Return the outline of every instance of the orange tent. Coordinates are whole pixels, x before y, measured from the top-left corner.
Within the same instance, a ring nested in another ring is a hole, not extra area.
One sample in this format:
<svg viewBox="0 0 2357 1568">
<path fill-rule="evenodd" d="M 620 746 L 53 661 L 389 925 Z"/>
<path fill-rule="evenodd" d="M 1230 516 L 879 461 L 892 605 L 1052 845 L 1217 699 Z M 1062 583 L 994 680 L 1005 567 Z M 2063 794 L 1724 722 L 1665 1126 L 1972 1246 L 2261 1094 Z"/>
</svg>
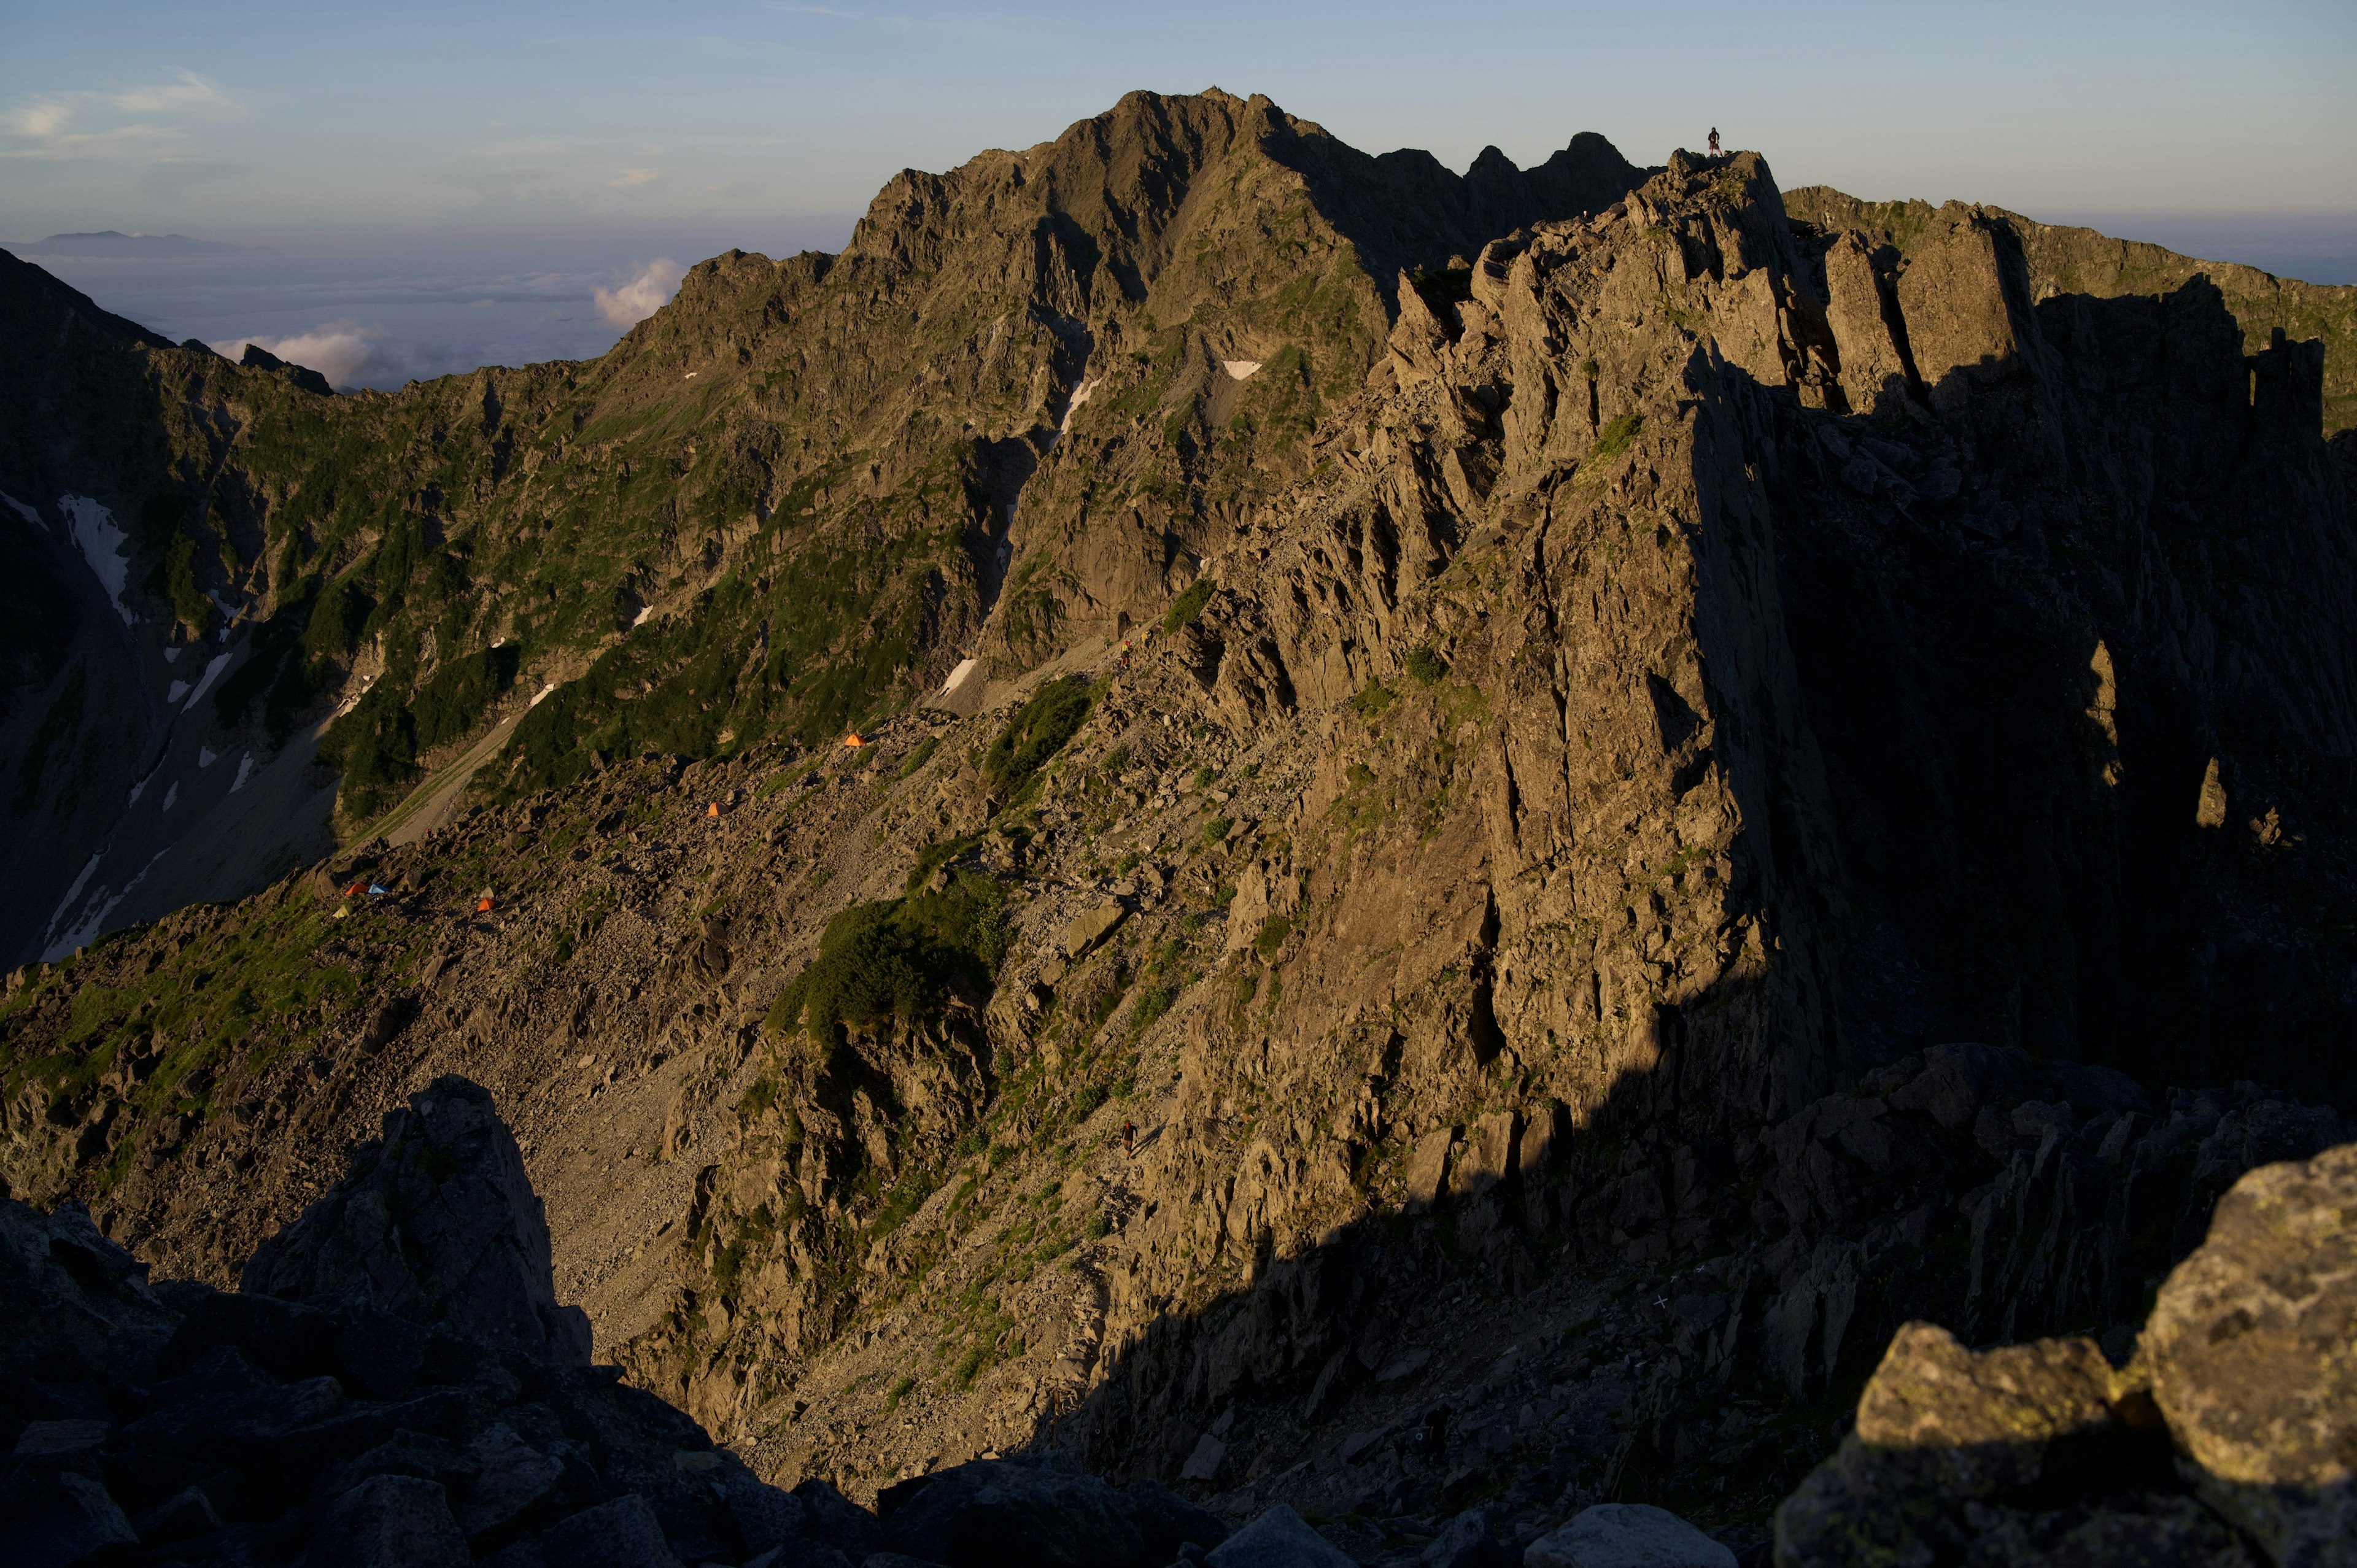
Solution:
<svg viewBox="0 0 2357 1568">
<path fill-rule="evenodd" d="M 868 743 L 857 733 L 854 732 L 846 736 L 844 744 L 845 747 L 855 749 L 866 746 Z"/>
<path fill-rule="evenodd" d="M 494 906 L 494 898 L 489 895 L 485 895 L 479 901 L 477 908 L 477 913 L 492 912 Z"/>
<path fill-rule="evenodd" d="M 718 818 L 722 814 L 720 807 L 716 801 L 709 805 L 707 811 L 707 818 Z"/>
</svg>

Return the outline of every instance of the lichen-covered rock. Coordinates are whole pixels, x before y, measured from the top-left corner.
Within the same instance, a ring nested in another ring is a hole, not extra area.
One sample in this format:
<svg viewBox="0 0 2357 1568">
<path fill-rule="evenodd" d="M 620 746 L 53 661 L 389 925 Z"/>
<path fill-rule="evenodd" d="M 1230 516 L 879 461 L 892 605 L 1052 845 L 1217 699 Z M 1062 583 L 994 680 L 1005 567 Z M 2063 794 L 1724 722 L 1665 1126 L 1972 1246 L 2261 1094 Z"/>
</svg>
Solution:
<svg viewBox="0 0 2357 1568">
<path fill-rule="evenodd" d="M 2269 1165 L 2244 1175 L 2220 1201 L 2206 1242 L 2173 1272 L 2158 1294 L 2141 1342 L 2155 1400 L 2192 1470 L 2200 1495 L 2256 1541 L 2281 1564 L 2357 1563 L 2357 1144 L 2346 1144 L 2303 1163 Z"/>
<path fill-rule="evenodd" d="M 1976 1534 L 1964 1505 L 2014 1495 L 2069 1464 L 2131 1469 L 2147 1443 L 2126 1404 L 2136 1391 L 2134 1381 L 2115 1372 L 2093 1342 L 2076 1338 L 1972 1352 L 1936 1325 L 1913 1322 L 1896 1335 L 1859 1402 L 1856 1428 L 1777 1511 L 1777 1562 L 1785 1565 L 1900 1563 L 1963 1551 Z"/>
<path fill-rule="evenodd" d="M 2304 1162 L 2266 1165 L 2243 1176 L 2217 1207 L 2207 1239 L 2164 1283 L 2133 1363 L 2115 1369 L 2091 1340 L 2063 1338 L 1970 1352 L 1935 1325 L 1913 1323 L 1899 1331 L 1859 1402 L 1855 1429 L 1777 1512 L 1776 1561 L 1785 1568 L 1930 1562 L 2249 1564 L 2253 1544 L 2278 1568 L 2318 1568 L 2357 1562 L 2351 1477 L 2357 1448 L 2357 1380 L 2350 1354 L 2357 1302 L 2357 1145 L 2348 1144 Z"/>
</svg>

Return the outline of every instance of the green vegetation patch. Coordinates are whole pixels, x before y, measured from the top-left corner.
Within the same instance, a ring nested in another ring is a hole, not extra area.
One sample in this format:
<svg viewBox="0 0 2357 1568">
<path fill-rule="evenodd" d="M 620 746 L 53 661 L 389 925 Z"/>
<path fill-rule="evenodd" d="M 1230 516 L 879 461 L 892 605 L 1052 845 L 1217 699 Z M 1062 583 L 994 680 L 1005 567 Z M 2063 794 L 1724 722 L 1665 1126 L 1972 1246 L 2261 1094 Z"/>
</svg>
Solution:
<svg viewBox="0 0 2357 1568">
<path fill-rule="evenodd" d="M 953 989 L 977 1000 L 987 994 L 1006 950 L 1005 890 L 992 878 L 971 872 L 956 874 L 947 889 L 854 907 L 834 917 L 822 938 L 820 954 L 782 992 L 768 1015 L 769 1029 L 782 1036 L 799 1026 L 824 1050 L 833 1047 L 841 1028 L 871 1029 L 894 1022 L 913 1023 L 938 1015 Z"/>
<path fill-rule="evenodd" d="M 1208 577 L 1199 578 L 1175 599 L 1166 613 L 1163 622 L 1165 632 L 1176 633 L 1198 618 L 1208 604 L 1215 586 Z"/>
<path fill-rule="evenodd" d="M 1046 684 L 1019 711 L 991 745 L 984 759 L 984 774 L 990 786 L 1010 799 L 1020 794 L 1040 768 L 1083 725 L 1094 703 L 1087 683 L 1069 678 Z"/>
<path fill-rule="evenodd" d="M 1591 447 L 1576 470 L 1574 479 L 1575 485 L 1584 485 L 1598 481 L 1609 467 L 1628 451 L 1643 428 L 1643 415 L 1629 412 L 1616 416 L 1603 425 Z"/>
</svg>

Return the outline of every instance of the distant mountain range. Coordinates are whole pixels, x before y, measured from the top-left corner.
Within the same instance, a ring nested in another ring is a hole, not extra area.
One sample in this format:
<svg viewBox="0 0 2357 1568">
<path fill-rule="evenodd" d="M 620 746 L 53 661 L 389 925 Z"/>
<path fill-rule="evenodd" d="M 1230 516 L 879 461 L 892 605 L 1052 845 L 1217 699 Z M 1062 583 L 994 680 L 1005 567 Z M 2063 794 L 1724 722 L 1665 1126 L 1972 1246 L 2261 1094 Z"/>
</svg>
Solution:
<svg viewBox="0 0 2357 1568">
<path fill-rule="evenodd" d="M 21 256 L 63 258 L 165 258 L 228 253 L 238 247 L 178 234 L 155 235 L 108 231 L 56 234 L 30 243 L 12 243 L 5 247 Z"/>
</svg>

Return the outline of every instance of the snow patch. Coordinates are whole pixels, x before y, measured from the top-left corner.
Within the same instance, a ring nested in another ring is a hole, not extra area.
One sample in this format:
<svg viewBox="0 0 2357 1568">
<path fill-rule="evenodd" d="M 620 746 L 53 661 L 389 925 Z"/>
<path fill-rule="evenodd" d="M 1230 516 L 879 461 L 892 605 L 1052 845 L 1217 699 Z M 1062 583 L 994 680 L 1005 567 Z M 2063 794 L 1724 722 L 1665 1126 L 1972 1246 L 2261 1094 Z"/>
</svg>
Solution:
<svg viewBox="0 0 2357 1568">
<path fill-rule="evenodd" d="M 94 854 L 70 886 L 54 912 L 47 929 L 53 930 L 79 897 L 100 865 L 103 854 L 103 850 Z"/>
<path fill-rule="evenodd" d="M 1077 412 L 1092 395 L 1094 392 L 1103 382 L 1103 378 L 1083 380 L 1072 393 L 1054 433 L 1048 441 L 1048 449 L 1052 450 L 1069 429 L 1072 418 Z"/>
<path fill-rule="evenodd" d="M 558 689 L 558 682 L 550 682 L 533 695 L 529 705 L 534 707 Z"/>
<path fill-rule="evenodd" d="M 972 678 L 978 666 L 978 660 L 968 658 L 962 660 L 953 670 L 942 688 L 941 694 L 945 697 L 954 693 Z"/>
<path fill-rule="evenodd" d="M 175 663 L 183 650 L 178 646 L 170 646 L 162 650 L 162 657 L 167 664 Z"/>
<path fill-rule="evenodd" d="M 59 497 L 59 506 L 68 519 L 70 536 L 127 626 L 134 622 L 133 613 L 123 602 L 129 564 L 124 553 L 128 538 L 103 505 L 91 498 L 71 493 Z"/>
<path fill-rule="evenodd" d="M 210 660 L 186 703 L 186 707 L 192 708 L 210 688 L 232 657 L 232 652 L 224 651 Z"/>
<path fill-rule="evenodd" d="M 0 491 L 0 500 L 16 511 L 26 522 L 38 525 L 41 521 L 37 510 Z"/>
<path fill-rule="evenodd" d="M 642 624 L 653 614 L 654 608 L 653 605 L 648 605 L 641 607 L 635 617 L 630 624 L 632 629 Z"/>
<path fill-rule="evenodd" d="M 175 780 L 170 786 L 162 805 L 162 811 L 167 812 L 172 810 L 177 802 L 178 781 Z"/>
<path fill-rule="evenodd" d="M 1241 381 L 1247 379 L 1262 368 L 1263 361 L 1241 360 L 1222 360 L 1222 369 L 1231 379 Z"/>
<path fill-rule="evenodd" d="M 253 771 L 254 764 L 253 754 L 249 752 L 243 755 L 237 774 L 229 792 L 234 794 L 243 788 Z"/>
<path fill-rule="evenodd" d="M 198 760 L 199 768 L 208 769 L 218 758 L 218 755 L 209 747 L 200 745 Z"/>
<path fill-rule="evenodd" d="M 177 705 L 189 688 L 188 682 L 174 680 L 168 688 L 167 699 L 167 705 Z"/>
<path fill-rule="evenodd" d="M 158 851 L 120 891 L 102 903 L 93 898 L 96 908 L 74 929 L 54 941 L 43 954 L 45 961 L 56 961 L 93 940 L 101 931 L 106 919 L 142 882 L 156 863 L 168 853 L 168 847 Z M 74 895 L 70 893 L 52 922 L 52 930 L 57 920 L 63 918 L 66 907 L 72 903 Z M 96 866 L 98 857 L 94 856 L 91 866 Z M 87 877 L 91 873 L 86 867 L 83 876 Z M 81 886 L 78 880 L 75 891 Z"/>
</svg>

